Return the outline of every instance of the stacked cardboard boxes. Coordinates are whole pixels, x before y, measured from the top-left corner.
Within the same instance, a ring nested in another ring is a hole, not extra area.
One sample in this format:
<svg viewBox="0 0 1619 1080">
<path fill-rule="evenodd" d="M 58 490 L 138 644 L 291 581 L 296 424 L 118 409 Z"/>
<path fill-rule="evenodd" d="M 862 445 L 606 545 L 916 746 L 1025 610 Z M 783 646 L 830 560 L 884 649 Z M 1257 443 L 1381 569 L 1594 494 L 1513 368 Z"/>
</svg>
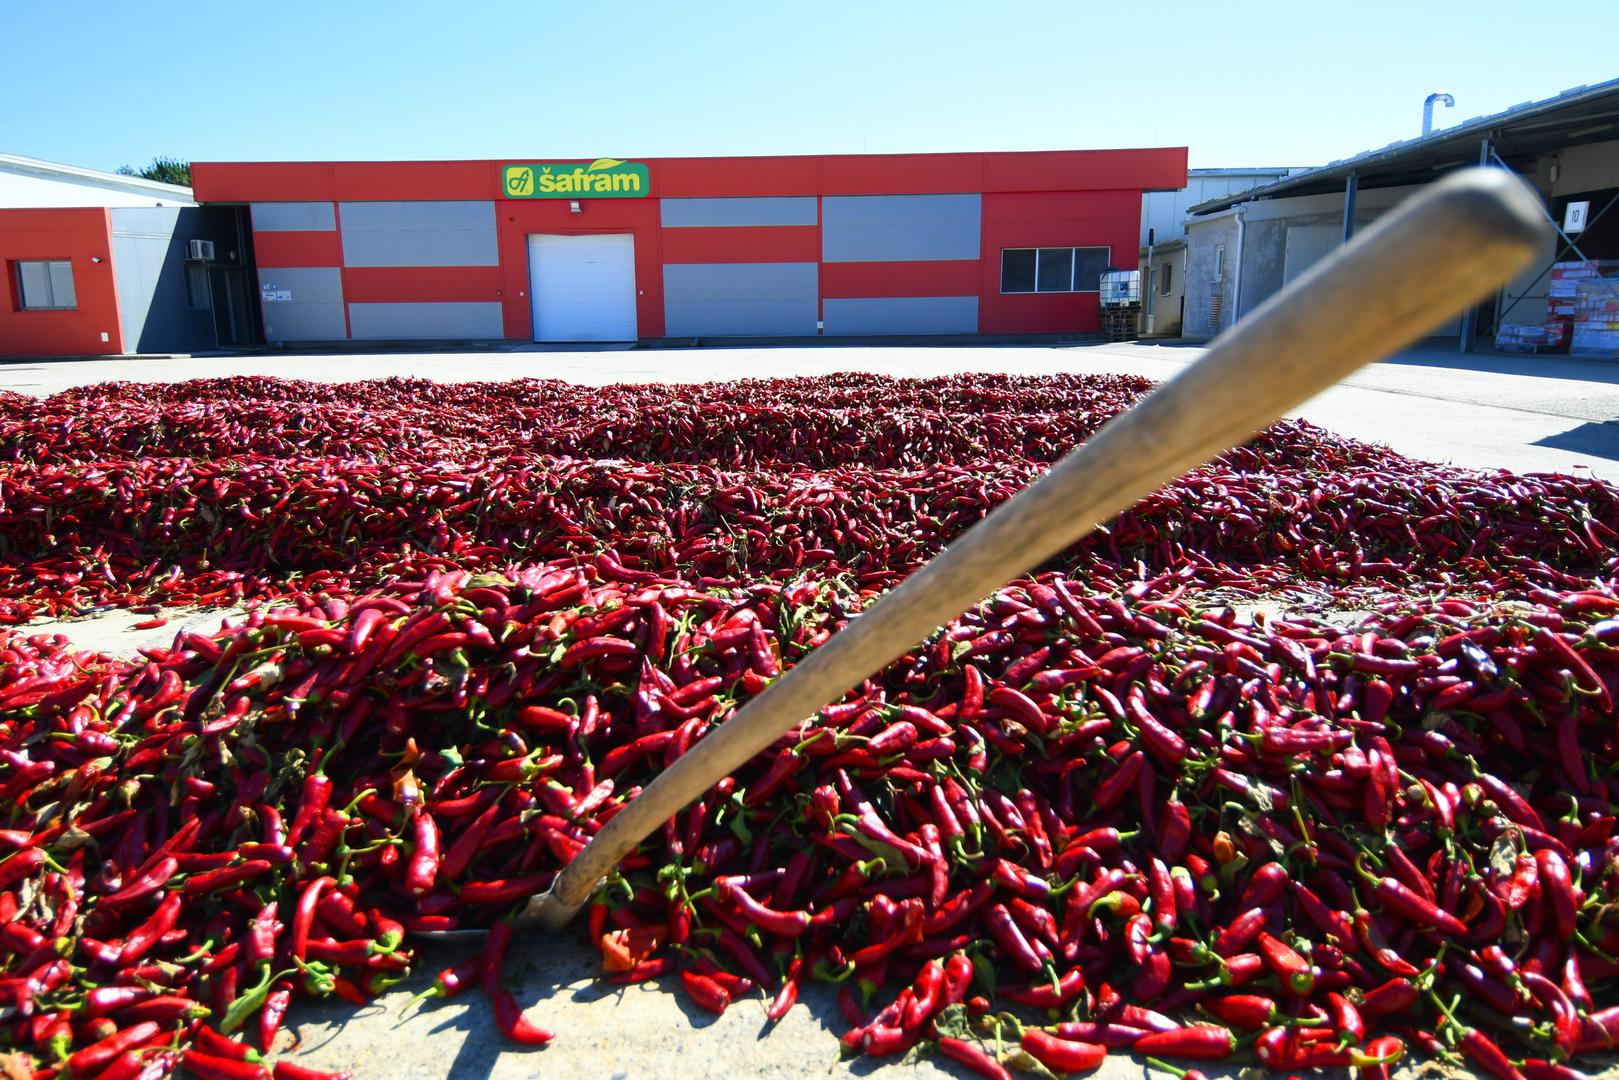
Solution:
<svg viewBox="0 0 1619 1080">
<path fill-rule="evenodd" d="M 1619 260 L 1588 260 L 1553 264 L 1548 303 L 1548 325 L 1554 320 L 1566 327 L 1569 352 L 1574 355 L 1619 358 Z"/>
<path fill-rule="evenodd" d="M 1567 350 L 1569 342 L 1560 325 L 1549 322 L 1542 325 L 1504 323 L 1497 327 L 1493 345 L 1498 352 L 1537 354 L 1563 352 Z"/>
<path fill-rule="evenodd" d="M 1577 288 L 1575 321 L 1569 350 L 1571 355 L 1596 356 L 1611 359 L 1619 359 L 1619 277 L 1593 279 L 1579 282 Z"/>
</svg>

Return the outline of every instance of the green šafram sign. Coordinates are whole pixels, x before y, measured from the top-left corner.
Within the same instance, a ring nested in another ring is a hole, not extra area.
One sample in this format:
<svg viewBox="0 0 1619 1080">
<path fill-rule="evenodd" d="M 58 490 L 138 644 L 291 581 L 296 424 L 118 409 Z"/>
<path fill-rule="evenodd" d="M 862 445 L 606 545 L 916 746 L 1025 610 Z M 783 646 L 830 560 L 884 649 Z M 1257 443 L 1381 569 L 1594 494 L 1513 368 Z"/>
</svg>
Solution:
<svg viewBox="0 0 1619 1080">
<path fill-rule="evenodd" d="M 505 197 L 516 199 L 580 198 L 640 198 L 649 194 L 649 173 L 647 165 L 603 158 L 587 164 L 507 164 L 502 171 L 502 187 Z"/>
</svg>

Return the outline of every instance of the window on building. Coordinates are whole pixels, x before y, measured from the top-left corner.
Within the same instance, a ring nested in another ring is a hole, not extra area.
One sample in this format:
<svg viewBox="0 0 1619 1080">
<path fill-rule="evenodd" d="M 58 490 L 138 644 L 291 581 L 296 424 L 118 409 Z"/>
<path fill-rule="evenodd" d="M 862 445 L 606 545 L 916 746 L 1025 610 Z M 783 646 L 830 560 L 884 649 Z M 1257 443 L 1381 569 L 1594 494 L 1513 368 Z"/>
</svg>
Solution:
<svg viewBox="0 0 1619 1080">
<path fill-rule="evenodd" d="M 76 308 L 76 297 L 70 260 L 28 260 L 14 263 L 21 310 L 70 310 Z"/>
<path fill-rule="evenodd" d="M 1049 248 L 1038 250 L 1037 292 L 1070 292 L 1073 288 L 1073 248 Z"/>
<path fill-rule="evenodd" d="M 1218 281 L 1223 280 L 1223 274 L 1225 262 L 1225 245 L 1221 244 L 1215 246 L 1215 252 L 1213 280 Z"/>
<path fill-rule="evenodd" d="M 209 310 L 209 286 L 207 278 L 207 267 L 195 264 L 187 264 L 185 279 L 187 303 L 191 310 Z"/>
<path fill-rule="evenodd" d="M 1062 293 L 1099 291 L 1099 277 L 1109 269 L 1110 249 L 1103 247 L 1064 248 L 1002 249 L 1001 293 Z"/>
<path fill-rule="evenodd" d="M 1110 249 L 1103 247 L 1075 248 L 1074 292 L 1097 292 L 1100 287 L 1100 277 L 1110 269 Z"/>
<path fill-rule="evenodd" d="M 1161 264 L 1159 274 L 1159 295 L 1170 295 L 1172 284 L 1172 272 L 1173 268 L 1172 263 L 1165 263 Z"/>
<path fill-rule="evenodd" d="M 1035 249 L 1007 249 L 1002 251 L 1001 288 L 1002 293 L 1031 293 L 1036 291 L 1036 257 L 1037 253 Z"/>
</svg>

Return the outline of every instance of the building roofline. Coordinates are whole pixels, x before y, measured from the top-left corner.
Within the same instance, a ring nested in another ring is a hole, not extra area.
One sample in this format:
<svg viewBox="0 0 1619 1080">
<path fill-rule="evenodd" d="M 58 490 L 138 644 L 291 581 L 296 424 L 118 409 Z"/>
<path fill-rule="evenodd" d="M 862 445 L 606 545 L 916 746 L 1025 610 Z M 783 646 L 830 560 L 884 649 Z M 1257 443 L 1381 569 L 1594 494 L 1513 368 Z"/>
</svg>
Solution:
<svg viewBox="0 0 1619 1080">
<path fill-rule="evenodd" d="M 1305 167 L 1297 166 L 1256 166 L 1252 167 L 1229 167 L 1189 168 L 1187 173 L 1191 176 L 1208 176 L 1270 174 L 1286 175 L 1296 172 L 1303 171 Z"/>
<path fill-rule="evenodd" d="M 1390 164 L 1404 158 L 1426 154 L 1452 143 L 1475 142 L 1494 130 L 1515 125 L 1611 97 L 1619 102 L 1619 77 L 1598 84 L 1573 87 L 1548 98 L 1519 104 L 1497 113 L 1471 118 L 1451 127 L 1436 130 L 1428 135 L 1394 142 L 1383 147 L 1292 174 L 1274 182 L 1208 200 L 1188 208 L 1189 215 L 1200 215 L 1228 208 L 1239 202 L 1272 197 L 1370 168 Z"/>
<path fill-rule="evenodd" d="M 117 187 L 131 192 L 193 202 L 192 188 L 186 186 L 170 184 L 121 174 L 109 173 L 18 155 L 0 153 L 0 170 L 46 177 L 86 181 L 105 186 Z"/>
</svg>

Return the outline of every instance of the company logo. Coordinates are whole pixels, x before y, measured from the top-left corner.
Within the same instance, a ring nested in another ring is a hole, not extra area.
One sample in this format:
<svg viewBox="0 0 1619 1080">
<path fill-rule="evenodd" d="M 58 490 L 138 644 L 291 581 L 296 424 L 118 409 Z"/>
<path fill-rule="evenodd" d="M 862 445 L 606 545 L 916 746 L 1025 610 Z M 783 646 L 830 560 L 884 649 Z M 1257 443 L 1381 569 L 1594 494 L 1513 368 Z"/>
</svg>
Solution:
<svg viewBox="0 0 1619 1080">
<path fill-rule="evenodd" d="M 644 198 L 649 192 L 649 173 L 647 164 L 626 162 L 602 157 L 588 164 L 508 164 L 502 170 L 502 188 L 505 196 L 512 199 L 557 198 Z"/>
</svg>

